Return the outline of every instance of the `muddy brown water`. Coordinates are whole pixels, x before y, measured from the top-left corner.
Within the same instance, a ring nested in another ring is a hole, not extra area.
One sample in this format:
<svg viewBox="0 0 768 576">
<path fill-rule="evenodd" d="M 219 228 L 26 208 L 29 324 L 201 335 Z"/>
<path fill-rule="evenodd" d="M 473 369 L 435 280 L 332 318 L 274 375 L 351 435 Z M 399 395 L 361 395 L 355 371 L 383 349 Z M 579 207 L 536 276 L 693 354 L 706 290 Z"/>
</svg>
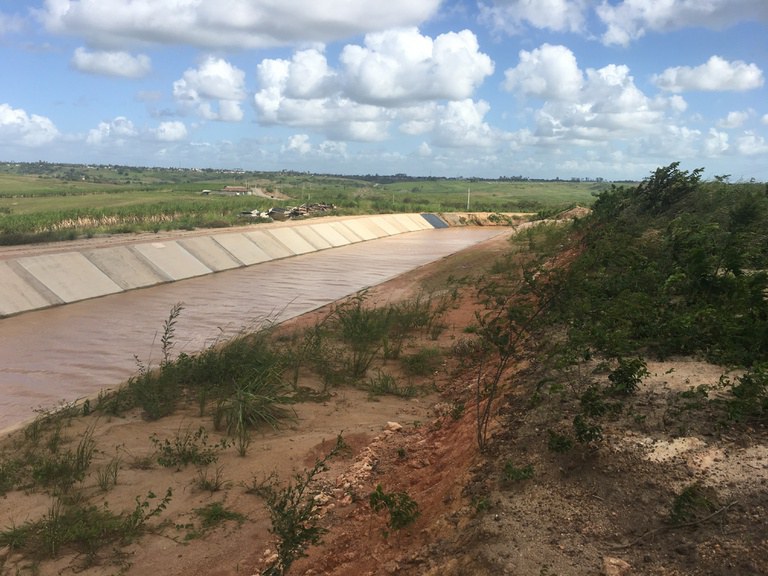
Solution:
<svg viewBox="0 0 768 576">
<path fill-rule="evenodd" d="M 399 275 L 505 232 L 498 228 L 450 228 L 410 233 L 265 263 L 253 266 L 0 319 L 0 431 L 6 431 L 34 417 L 36 410 L 53 408 L 62 403 L 96 395 L 99 391 L 118 386 L 137 371 L 137 357 L 146 365 L 157 365 L 161 357 L 160 337 L 171 307 L 182 302 L 184 307 L 176 326 L 174 352 L 194 353 L 213 343 L 258 325 L 265 320 L 280 321 L 302 314 L 370 286 L 374 286 Z"/>
</svg>

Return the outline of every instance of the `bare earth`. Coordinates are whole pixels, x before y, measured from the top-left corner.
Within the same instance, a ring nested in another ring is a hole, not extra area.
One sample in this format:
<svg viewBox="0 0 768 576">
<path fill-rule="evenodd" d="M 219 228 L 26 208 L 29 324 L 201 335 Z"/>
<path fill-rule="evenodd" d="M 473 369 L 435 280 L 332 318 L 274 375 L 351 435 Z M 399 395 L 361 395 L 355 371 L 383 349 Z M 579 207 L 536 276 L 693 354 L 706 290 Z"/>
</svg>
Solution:
<svg viewBox="0 0 768 576">
<path fill-rule="evenodd" d="M 150 490 L 161 497 L 171 487 L 174 495 L 166 511 L 153 521 L 157 531 L 120 550 L 101 550 L 94 566 L 84 567 L 84 558 L 64 552 L 55 560 L 33 562 L 0 548 L 0 574 L 148 574 L 226 576 L 258 574 L 275 551 L 268 514 L 260 498 L 246 492 L 245 488 L 275 472 L 283 481 L 310 467 L 331 449 L 340 433 L 352 450 L 333 460 L 314 487 L 322 504 L 323 543 L 294 564 L 289 574 L 300 575 L 596 575 L 640 574 L 657 575 L 768 574 L 768 496 L 768 454 L 765 428 L 713 429 L 705 413 L 689 410 L 673 411 L 672 393 L 716 382 L 727 369 L 688 359 L 647 363 L 651 373 L 628 409 L 604 427 L 605 438 L 597 450 L 555 454 L 546 449 L 546 429 L 552 425 L 554 406 L 531 406 L 530 387 L 522 382 L 528 366 L 515 366 L 506 381 L 506 396 L 496 407 L 490 452 L 480 455 L 476 441 L 473 385 L 476 377 L 448 355 L 442 368 L 424 383 L 435 392 L 409 400 L 384 395 L 373 400 L 356 388 L 335 389 L 329 401 L 297 404 L 298 422 L 279 431 L 265 430 L 255 436 L 245 458 L 230 447 L 206 473 L 224 478 L 223 489 L 212 493 L 197 488 L 198 472 L 193 465 L 181 470 L 142 466 L 155 452 L 149 436 L 170 437 L 182 430 L 206 425 L 212 442 L 219 440 L 208 418 L 198 419 L 196 406 L 156 422 L 145 422 L 137 412 L 121 419 L 95 415 L 74 419 L 63 435 L 74 444 L 87 426 L 94 425 L 97 454 L 90 470 L 96 471 L 118 454 L 121 461 L 117 485 L 107 492 L 100 491 L 94 471 L 83 483 L 83 491 L 95 503 L 107 502 L 112 511 L 131 510 Z M 475 273 L 505 249 L 504 236 L 376 287 L 372 297 L 381 302 L 443 287 L 447 278 Z M 412 526 L 385 536 L 385 516 L 371 512 L 367 496 L 380 484 L 386 492 L 405 491 L 419 504 L 420 516 Z M 697 480 L 713 494 L 711 516 L 684 526 L 671 526 L 667 521 L 674 496 Z M 413 349 L 438 346 L 447 351 L 466 335 L 477 305 L 469 286 L 463 288 L 446 318 L 447 328 L 436 341 L 411 342 Z M 0 500 L 0 529 L 45 516 L 51 504 L 50 494 L 16 491 Z M 215 501 L 245 516 L 242 522 L 231 520 L 206 530 L 194 511 Z M 532 466 L 531 479 L 504 483 L 503 470 L 508 462 L 519 468 Z M 325 312 L 321 310 L 279 327 L 286 333 L 311 325 Z M 301 385 L 317 386 L 310 378 Z"/>
</svg>

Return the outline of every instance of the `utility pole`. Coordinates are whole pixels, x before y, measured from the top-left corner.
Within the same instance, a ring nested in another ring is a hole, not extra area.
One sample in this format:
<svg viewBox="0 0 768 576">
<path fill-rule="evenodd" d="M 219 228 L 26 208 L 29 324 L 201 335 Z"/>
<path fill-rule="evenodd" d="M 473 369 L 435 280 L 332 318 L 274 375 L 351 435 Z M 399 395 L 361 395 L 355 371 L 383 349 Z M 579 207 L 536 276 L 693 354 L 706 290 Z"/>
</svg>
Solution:
<svg viewBox="0 0 768 576">
<path fill-rule="evenodd" d="M 471 210 L 470 209 L 470 197 L 471 191 L 469 187 L 468 186 L 467 199 L 467 211 Z"/>
</svg>

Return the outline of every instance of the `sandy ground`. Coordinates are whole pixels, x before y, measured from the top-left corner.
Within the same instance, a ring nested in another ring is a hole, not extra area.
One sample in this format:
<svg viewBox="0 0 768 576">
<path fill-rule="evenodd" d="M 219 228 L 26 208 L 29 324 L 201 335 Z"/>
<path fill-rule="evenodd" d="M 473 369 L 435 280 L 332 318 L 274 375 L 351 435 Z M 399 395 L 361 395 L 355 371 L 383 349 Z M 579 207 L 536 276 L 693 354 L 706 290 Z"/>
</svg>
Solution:
<svg viewBox="0 0 768 576">
<path fill-rule="evenodd" d="M 147 574 L 232 576 L 259 573 L 276 550 L 263 501 L 246 490 L 273 472 L 283 481 L 315 464 L 342 434 L 351 450 L 331 461 L 314 486 L 321 506 L 324 541 L 290 569 L 293 575 L 498 575 L 712 575 L 768 573 L 768 533 L 766 529 L 768 466 L 765 428 L 715 429 L 707 413 L 680 408 L 677 393 L 702 384 L 715 384 L 726 369 L 690 359 L 647 363 L 650 373 L 628 411 L 606 424 L 604 442 L 595 450 L 556 454 L 546 450 L 546 428 L 569 424 L 566 407 L 555 403 L 531 404 L 526 365 L 513 367 L 493 419 L 490 451 L 481 455 L 477 448 L 472 388 L 475 374 L 446 355 L 443 367 L 421 384 L 433 392 L 410 400 L 387 396 L 372 400 L 362 391 L 347 387 L 336 389 L 327 401 L 297 404 L 297 423 L 278 431 L 266 430 L 255 436 L 245 458 L 229 447 L 208 470 L 145 468 L 155 452 L 149 436 L 169 437 L 211 422 L 199 419 L 195 407 L 151 424 L 136 413 L 119 418 L 94 415 L 73 419 L 61 433 L 74 444 L 87 426 L 95 426 L 96 460 L 80 489 L 95 504 L 107 502 L 111 510 L 131 510 L 150 490 L 161 497 L 171 487 L 174 495 L 163 515 L 152 521 L 156 531 L 118 550 L 102 550 L 88 567 L 84 556 L 63 551 L 55 560 L 25 559 L 8 547 L 0 551 L 0 574 Z M 500 238 L 420 269 L 372 290 L 371 298 L 386 301 L 445 287 L 447 278 L 475 274 L 505 250 L 505 238 Z M 385 516 L 372 512 L 367 497 L 379 484 L 386 492 L 405 491 L 419 504 L 420 515 L 414 524 L 385 536 Z M 44 515 L 51 505 L 51 495 L 37 491 L 10 491 L 0 502 L 0 527 L 19 526 Z M 413 350 L 429 344 L 449 351 L 472 323 L 477 305 L 470 287 L 463 287 L 445 319 L 446 328 L 437 340 L 412 341 Z M 712 492 L 711 518 L 700 518 L 689 526 L 673 527 L 666 521 L 676 494 L 696 481 Z M 213 502 L 242 514 L 242 521 L 229 520 L 206 530 L 195 511 Z M 101 492 L 94 472 L 118 455 L 120 464 L 117 486 Z M 198 488 L 200 474 L 218 475 L 224 480 L 221 490 L 210 492 Z M 531 465 L 531 479 L 504 482 L 504 469 Z M 311 325 L 324 313 L 323 309 L 282 326 L 287 332 Z M 220 438 L 211 431 L 211 443 Z"/>
</svg>

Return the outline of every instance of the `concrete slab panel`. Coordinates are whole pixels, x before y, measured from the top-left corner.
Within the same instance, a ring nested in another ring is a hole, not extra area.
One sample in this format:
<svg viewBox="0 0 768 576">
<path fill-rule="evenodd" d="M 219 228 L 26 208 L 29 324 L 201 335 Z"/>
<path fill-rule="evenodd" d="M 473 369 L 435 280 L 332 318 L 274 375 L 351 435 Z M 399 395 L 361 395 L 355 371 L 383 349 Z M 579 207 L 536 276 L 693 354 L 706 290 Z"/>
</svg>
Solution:
<svg viewBox="0 0 768 576">
<path fill-rule="evenodd" d="M 363 241 L 363 238 L 356 234 L 343 222 L 333 222 L 329 223 L 332 228 L 338 232 L 347 239 L 351 243 L 355 243 Z"/>
<path fill-rule="evenodd" d="M 238 260 L 247 266 L 271 260 L 274 258 L 268 254 L 242 233 L 230 233 L 226 234 L 217 234 L 211 238 L 218 243 Z"/>
<path fill-rule="evenodd" d="M 303 225 L 301 226 L 297 226 L 293 228 L 296 232 L 312 245 L 317 250 L 322 250 L 330 248 L 334 246 L 324 238 L 310 225 Z"/>
<path fill-rule="evenodd" d="M 347 245 L 352 242 L 344 236 L 329 223 L 319 223 L 310 225 L 309 227 L 319 234 L 325 240 L 334 247 L 337 247 Z"/>
<path fill-rule="evenodd" d="M 364 240 L 372 240 L 380 237 L 372 230 L 367 219 L 351 219 L 344 222 L 345 225 L 357 235 Z M 379 229 L 382 235 L 385 234 Z"/>
<path fill-rule="evenodd" d="M 418 229 L 425 230 L 434 229 L 431 223 L 425 219 L 423 215 L 419 213 L 405 215 L 412 220 L 414 224 L 420 228 Z"/>
<path fill-rule="evenodd" d="M 65 303 L 117 293 L 122 291 L 121 287 L 112 280 L 79 252 L 62 253 L 21 258 L 17 260 L 18 264 L 25 269 Z"/>
<path fill-rule="evenodd" d="M 174 280 L 179 280 L 208 274 L 213 271 L 197 259 L 175 241 L 146 243 L 134 245 L 130 249 L 145 258 L 149 264 Z"/>
<path fill-rule="evenodd" d="M 297 254 L 280 242 L 273 236 L 268 234 L 264 231 L 255 231 L 253 232 L 247 232 L 243 234 L 253 242 L 273 259 L 285 258 Z"/>
<path fill-rule="evenodd" d="M 36 309 L 43 308 L 60 303 L 60 300 L 47 298 L 38 292 L 33 285 L 19 275 L 5 262 L 0 262 L 0 316 L 6 316 Z"/>
<path fill-rule="evenodd" d="M 425 230 L 433 227 L 428 224 L 426 220 L 417 214 L 396 214 L 397 221 L 407 228 L 412 232 L 416 232 L 419 230 Z"/>
<path fill-rule="evenodd" d="M 422 213 L 421 216 L 423 218 L 430 224 L 430 226 L 436 229 L 443 229 L 449 227 L 448 223 L 444 220 L 438 215 L 433 213 Z"/>
<path fill-rule="evenodd" d="M 107 248 L 82 252 L 85 257 L 124 290 L 146 287 L 171 281 L 172 278 L 151 267 L 146 261 L 124 246 Z"/>
<path fill-rule="evenodd" d="M 201 262 L 213 271 L 220 271 L 242 267 L 243 263 L 238 260 L 211 237 L 209 236 L 200 236 L 181 240 L 177 240 L 179 244 Z"/>
<path fill-rule="evenodd" d="M 386 218 L 385 216 L 375 216 L 371 218 L 371 222 L 372 222 L 390 236 L 394 235 L 399 234 L 405 231 L 402 227 L 398 227 L 394 225 L 395 220 Z"/>
<path fill-rule="evenodd" d="M 301 236 L 297 232 L 294 227 L 286 227 L 282 228 L 272 228 L 266 231 L 269 234 L 273 236 L 281 243 L 287 247 L 296 254 L 303 254 L 318 251 L 315 247 Z"/>
</svg>

